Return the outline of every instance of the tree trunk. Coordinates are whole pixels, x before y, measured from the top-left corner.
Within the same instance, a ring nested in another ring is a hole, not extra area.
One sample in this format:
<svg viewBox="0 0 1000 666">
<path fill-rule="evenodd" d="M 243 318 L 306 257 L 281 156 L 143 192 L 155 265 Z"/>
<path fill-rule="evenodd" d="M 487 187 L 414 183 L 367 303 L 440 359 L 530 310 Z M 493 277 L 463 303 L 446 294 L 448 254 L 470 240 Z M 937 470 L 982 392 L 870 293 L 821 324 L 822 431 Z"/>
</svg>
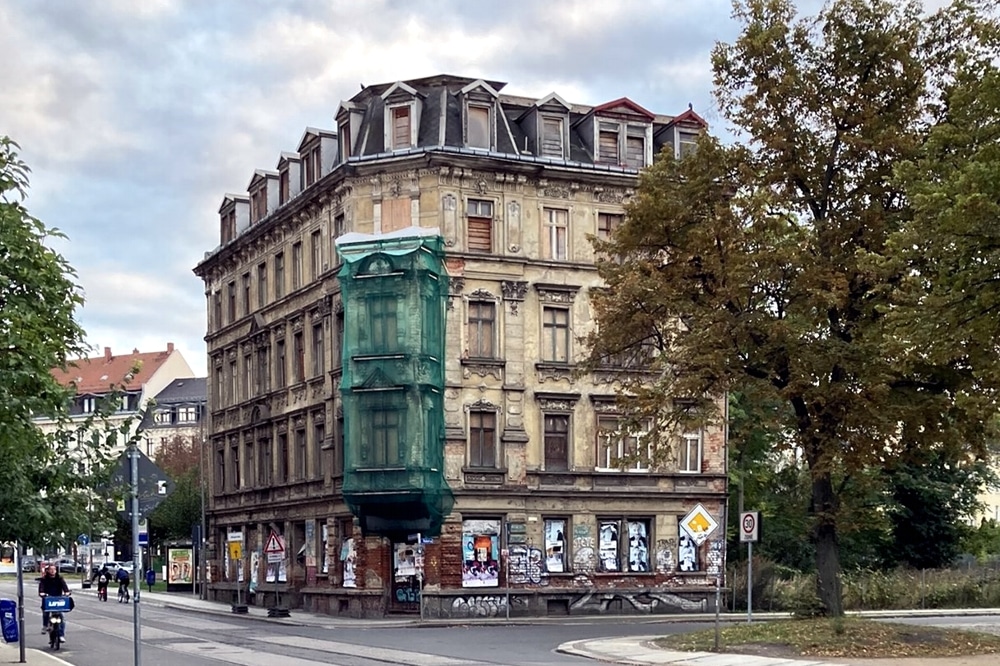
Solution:
<svg viewBox="0 0 1000 666">
<path fill-rule="evenodd" d="M 815 548 L 817 572 L 817 592 L 825 614 L 831 617 L 843 616 L 841 573 L 836 525 L 838 503 L 834 492 L 831 474 L 828 470 L 813 471 L 812 480 L 812 508 L 815 519 L 815 523 L 812 537 Z"/>
</svg>

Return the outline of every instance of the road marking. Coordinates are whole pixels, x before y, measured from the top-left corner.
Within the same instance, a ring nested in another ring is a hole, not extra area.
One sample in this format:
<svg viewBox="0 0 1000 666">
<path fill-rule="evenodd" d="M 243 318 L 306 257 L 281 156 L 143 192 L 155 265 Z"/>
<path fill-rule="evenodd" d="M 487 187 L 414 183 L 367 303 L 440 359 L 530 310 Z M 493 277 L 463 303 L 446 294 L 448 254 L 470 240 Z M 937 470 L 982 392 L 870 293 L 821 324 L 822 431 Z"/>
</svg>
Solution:
<svg viewBox="0 0 1000 666">
<path fill-rule="evenodd" d="M 401 650 L 364 646 L 354 644 L 297 636 L 257 636 L 249 635 L 246 639 L 272 644 L 342 655 L 364 658 L 409 666 L 465 666 L 488 663 L 465 659 L 460 659 L 444 656 Z"/>
<path fill-rule="evenodd" d="M 324 661 L 317 661 L 266 652 L 255 652 L 249 649 L 235 646 L 211 642 L 189 643 L 174 643 L 160 647 L 184 654 L 217 660 L 229 663 L 245 666 L 270 666 L 280 661 L 282 666 L 329 666 L 330 662 Z"/>
</svg>

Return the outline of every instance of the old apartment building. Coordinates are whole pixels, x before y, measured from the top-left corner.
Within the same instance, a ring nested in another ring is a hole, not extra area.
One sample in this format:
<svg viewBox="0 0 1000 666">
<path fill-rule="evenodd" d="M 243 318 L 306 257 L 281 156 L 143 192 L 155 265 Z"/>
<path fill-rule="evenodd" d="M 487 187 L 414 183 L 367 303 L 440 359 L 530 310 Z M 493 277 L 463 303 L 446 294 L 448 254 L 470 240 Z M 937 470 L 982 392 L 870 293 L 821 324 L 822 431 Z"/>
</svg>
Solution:
<svg viewBox="0 0 1000 666">
<path fill-rule="evenodd" d="M 619 423 L 615 381 L 642 368 L 624 360 L 586 377 L 575 372 L 590 319 L 590 296 L 600 285 L 590 238 L 613 234 L 642 169 L 662 151 L 683 154 L 706 125 L 691 109 L 675 117 L 652 113 L 626 97 L 593 107 L 570 103 L 554 93 L 537 100 L 504 94 L 501 82 L 442 75 L 367 87 L 337 109 L 335 130 L 306 129 L 295 151 L 281 154 L 275 171 L 255 170 L 246 193 L 226 195 L 220 209 L 220 243 L 194 270 L 205 282 L 208 312 L 210 489 L 208 513 L 213 597 L 230 601 L 238 585 L 251 590 L 250 602 L 360 617 L 423 610 L 428 617 L 616 612 L 668 612 L 706 609 L 723 556 L 721 530 L 704 540 L 691 538 L 681 520 L 700 504 L 709 518 L 722 523 L 726 489 L 724 428 L 661 434 L 673 453 L 666 462 L 653 464 Z"/>
</svg>

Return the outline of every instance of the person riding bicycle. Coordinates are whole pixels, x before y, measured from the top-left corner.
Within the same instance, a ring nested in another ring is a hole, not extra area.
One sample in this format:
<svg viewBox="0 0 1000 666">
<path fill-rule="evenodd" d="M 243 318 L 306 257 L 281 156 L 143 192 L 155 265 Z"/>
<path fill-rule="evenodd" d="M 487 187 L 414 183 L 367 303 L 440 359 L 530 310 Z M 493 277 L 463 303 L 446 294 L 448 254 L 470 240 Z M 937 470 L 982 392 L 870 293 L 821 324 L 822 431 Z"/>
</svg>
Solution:
<svg viewBox="0 0 1000 666">
<path fill-rule="evenodd" d="M 55 565 L 49 564 L 45 571 L 45 573 L 39 580 L 38 591 L 39 597 L 43 598 L 43 609 L 44 607 L 44 598 L 48 596 L 58 597 L 61 596 L 70 596 L 71 593 L 66 582 L 57 571 Z M 43 611 L 43 633 L 48 632 L 49 618 L 50 613 Z M 59 624 L 59 638 L 60 642 L 65 642 L 65 628 L 66 624 L 65 621 Z"/>
<path fill-rule="evenodd" d="M 119 598 L 119 603 L 125 602 L 126 604 L 130 599 L 129 584 L 130 586 L 130 575 L 123 567 L 119 567 L 116 573 L 116 579 L 119 585 L 119 590 L 118 594 Z"/>
<path fill-rule="evenodd" d="M 106 601 L 107 599 L 107 589 L 111 579 L 111 575 L 106 565 L 104 565 L 101 570 L 97 573 L 96 578 L 99 598 Z"/>
</svg>

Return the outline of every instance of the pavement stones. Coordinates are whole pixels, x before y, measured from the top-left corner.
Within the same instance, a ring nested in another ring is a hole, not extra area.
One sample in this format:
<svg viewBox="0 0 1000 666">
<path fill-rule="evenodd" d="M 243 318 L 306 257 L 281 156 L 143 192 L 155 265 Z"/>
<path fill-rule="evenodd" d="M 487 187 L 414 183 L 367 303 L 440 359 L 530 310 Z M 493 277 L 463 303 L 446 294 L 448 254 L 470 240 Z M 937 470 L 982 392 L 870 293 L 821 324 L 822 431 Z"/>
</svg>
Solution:
<svg viewBox="0 0 1000 666">
<path fill-rule="evenodd" d="M 834 662 L 780 658 L 773 658 L 747 655 L 701 652 L 681 652 L 665 650 L 656 647 L 651 643 L 659 636 L 609 638 L 607 639 L 589 639 L 565 643 L 556 648 L 559 652 L 611 663 L 640 665 L 699 666 L 842 666 Z"/>
</svg>

